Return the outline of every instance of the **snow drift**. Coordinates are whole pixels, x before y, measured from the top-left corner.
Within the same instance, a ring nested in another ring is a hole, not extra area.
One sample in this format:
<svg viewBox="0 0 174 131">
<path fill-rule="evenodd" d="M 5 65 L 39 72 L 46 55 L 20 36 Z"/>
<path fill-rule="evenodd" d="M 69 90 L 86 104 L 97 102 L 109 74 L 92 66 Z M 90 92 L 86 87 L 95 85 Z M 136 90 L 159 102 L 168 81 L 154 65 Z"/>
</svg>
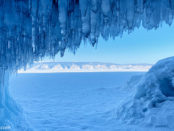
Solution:
<svg viewBox="0 0 174 131">
<path fill-rule="evenodd" d="M 171 121 L 174 121 L 174 81 L 174 57 L 172 57 L 161 60 L 148 71 L 142 78 L 137 81 L 136 79 L 129 83 L 128 87 L 133 85 L 132 89 L 137 89 L 132 92 L 130 100 L 126 100 L 126 102 L 118 109 L 117 116 L 118 117 L 128 123 L 134 124 L 138 124 L 151 125 L 158 127 L 165 127 L 174 128 L 174 123 Z M 133 83 L 135 84 L 130 84 Z"/>
</svg>

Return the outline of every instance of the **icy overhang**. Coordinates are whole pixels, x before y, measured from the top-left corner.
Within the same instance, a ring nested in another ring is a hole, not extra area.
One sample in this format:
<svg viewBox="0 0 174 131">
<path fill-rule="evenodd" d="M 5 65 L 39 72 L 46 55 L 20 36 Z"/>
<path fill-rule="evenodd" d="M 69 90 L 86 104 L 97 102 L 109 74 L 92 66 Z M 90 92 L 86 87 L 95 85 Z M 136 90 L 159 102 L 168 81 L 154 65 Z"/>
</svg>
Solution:
<svg viewBox="0 0 174 131">
<path fill-rule="evenodd" d="M 121 35 L 126 31 L 131 32 L 136 28 L 142 26 L 147 29 L 157 28 L 164 22 L 170 25 L 172 24 L 174 15 L 174 0 L 0 0 L 0 65 L 13 69 L 18 69 L 18 68 L 45 56 L 49 56 L 54 57 L 59 51 L 62 56 L 66 48 L 75 52 L 82 40 L 87 40 L 94 46 L 100 36 L 107 40 L 109 37 L 114 38 Z"/>
</svg>

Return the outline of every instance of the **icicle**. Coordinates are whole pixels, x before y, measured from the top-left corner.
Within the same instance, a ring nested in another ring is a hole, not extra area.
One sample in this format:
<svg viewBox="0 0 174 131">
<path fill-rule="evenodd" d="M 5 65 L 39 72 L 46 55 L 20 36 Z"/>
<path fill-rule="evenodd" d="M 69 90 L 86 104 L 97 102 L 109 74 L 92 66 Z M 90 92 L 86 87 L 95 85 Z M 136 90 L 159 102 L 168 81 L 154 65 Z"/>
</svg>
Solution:
<svg viewBox="0 0 174 131">
<path fill-rule="evenodd" d="M 0 2 L 0 33 L 3 35 L 0 35 L 0 62 L 9 68 L 16 70 L 26 65 L 29 60 L 31 64 L 33 60 L 39 59 L 47 55 L 53 57 L 60 51 L 62 55 L 66 49 L 70 49 L 74 53 L 79 46 L 82 40 L 88 40 L 93 46 L 97 41 L 100 35 L 106 40 L 110 37 L 114 38 L 123 34 L 124 31 L 132 32 L 135 28 L 140 27 L 142 22 L 143 27 L 148 29 L 157 28 L 164 22 L 170 25 L 173 21 L 174 11 L 174 2 L 171 0 L 160 0 L 156 1 L 146 0 L 147 1 L 141 0 L 70 0 L 30 0 L 22 1 L 4 0 Z M 9 49 L 9 42 L 11 43 Z"/>
<path fill-rule="evenodd" d="M 5 99 L 7 94 L 8 96 L 8 92 L 6 92 L 7 90 L 5 87 L 6 83 L 5 85 L 6 81 L 9 81 L 8 80 L 8 77 L 7 80 L 4 79 L 7 77 L 5 73 L 6 73 L 5 70 L 6 70 L 5 67 L 1 66 L 0 69 L 0 107 L 6 106 L 5 105 Z"/>
<path fill-rule="evenodd" d="M 85 37 L 88 37 L 90 32 L 90 16 L 89 5 L 89 1 L 87 0 L 80 0 L 80 5 L 81 13 L 82 27 L 82 32 L 83 32 Z"/>
</svg>

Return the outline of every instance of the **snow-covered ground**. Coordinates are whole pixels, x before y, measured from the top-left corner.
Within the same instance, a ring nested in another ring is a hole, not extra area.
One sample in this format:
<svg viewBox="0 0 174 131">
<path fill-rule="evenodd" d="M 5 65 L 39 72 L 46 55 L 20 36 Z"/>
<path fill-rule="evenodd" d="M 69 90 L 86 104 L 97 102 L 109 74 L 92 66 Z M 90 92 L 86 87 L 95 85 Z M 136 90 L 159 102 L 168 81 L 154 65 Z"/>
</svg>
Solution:
<svg viewBox="0 0 174 131">
<path fill-rule="evenodd" d="M 143 73 L 141 72 L 114 72 L 110 73 L 104 72 L 102 73 L 74 73 L 34 74 L 18 74 L 17 76 L 13 76 L 10 82 L 10 91 L 16 102 L 20 104 L 23 109 L 25 117 L 29 124 L 31 128 L 37 131 L 146 131 L 170 131 L 170 129 L 166 127 L 157 127 L 134 125 L 129 125 L 124 123 L 119 120 L 116 116 L 119 105 L 125 100 L 130 93 L 132 89 L 126 86 L 129 79 L 134 75 L 140 78 Z M 133 79 L 137 77 L 131 78 Z"/>
<path fill-rule="evenodd" d="M 67 72 L 143 72 L 148 71 L 151 67 L 153 65 L 149 64 L 118 64 L 110 63 L 92 62 L 40 62 L 41 63 L 37 62 L 36 64 L 35 62 L 32 66 L 28 66 L 27 65 L 26 70 L 22 69 L 17 72 L 20 73 L 50 73 Z"/>
</svg>

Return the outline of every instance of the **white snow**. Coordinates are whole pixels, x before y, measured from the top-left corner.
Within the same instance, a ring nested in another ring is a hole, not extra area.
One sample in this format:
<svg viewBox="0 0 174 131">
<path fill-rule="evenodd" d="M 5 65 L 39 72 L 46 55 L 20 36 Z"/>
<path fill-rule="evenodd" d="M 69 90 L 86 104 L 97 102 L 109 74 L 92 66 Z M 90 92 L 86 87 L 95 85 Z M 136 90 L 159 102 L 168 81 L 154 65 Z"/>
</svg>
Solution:
<svg viewBox="0 0 174 131">
<path fill-rule="evenodd" d="M 133 76 L 135 76 L 128 83 L 132 83 L 133 85 L 136 84 L 131 81 L 134 79 L 141 78 L 144 73 L 138 72 L 97 72 L 93 73 L 69 73 L 37 74 L 18 74 L 11 80 L 10 89 L 12 95 L 15 99 L 23 108 L 23 112 L 27 121 L 30 123 L 30 127 L 36 131 L 52 131 L 56 130 L 61 131 L 85 131 L 83 130 L 92 131 L 174 131 L 171 127 L 173 124 L 173 116 L 174 105 L 172 100 L 162 103 L 155 108 L 151 108 L 149 113 L 146 117 L 147 124 L 137 123 L 132 123 L 128 124 L 124 121 L 119 121 L 119 118 L 117 116 L 117 112 L 120 108 L 120 104 L 122 104 L 126 99 L 128 100 L 131 92 L 136 90 L 125 85 L 128 80 Z M 128 111 L 123 113 L 129 113 Z M 133 119 L 136 116 L 132 116 Z"/>
<path fill-rule="evenodd" d="M 125 72 L 127 73 L 119 72 L 114 73 L 106 72 L 101 73 L 70 73 L 36 74 L 17 74 L 11 81 L 10 88 L 10 92 L 13 97 L 23 108 L 23 112 L 32 129 L 36 129 L 33 131 L 52 131 L 56 130 L 61 131 L 81 131 L 85 130 L 90 131 L 113 131 L 117 130 L 124 131 L 129 129 L 133 131 L 136 129 L 146 128 L 146 127 L 127 125 L 119 122 L 116 116 L 116 108 L 124 97 L 128 95 L 129 89 L 122 88 L 128 79 L 133 75 L 140 75 L 144 73 L 137 72 Z"/>
<path fill-rule="evenodd" d="M 133 124 L 137 124 L 155 127 L 166 127 L 172 130 L 174 127 L 174 123 L 171 121 L 174 121 L 174 87 L 173 83 L 174 73 L 174 57 L 170 57 L 157 62 L 141 79 L 139 78 L 132 79 L 127 86 L 128 87 L 132 89 L 132 93 L 130 93 L 130 97 L 126 98 L 125 102 L 122 103 L 120 109 L 118 109 L 117 116 L 119 118 L 127 123 Z"/>
<path fill-rule="evenodd" d="M 69 62 L 65 63 L 53 62 L 39 62 L 41 63 L 36 63 L 31 66 L 29 66 L 25 69 L 27 70 L 22 69 L 17 72 L 20 73 L 52 73 L 69 72 L 144 72 L 148 71 L 151 67 L 153 65 L 147 64 L 131 64 L 123 65 L 108 63 L 100 63 L 94 62 L 96 63 L 86 62 L 81 63 L 79 62 Z"/>
</svg>

